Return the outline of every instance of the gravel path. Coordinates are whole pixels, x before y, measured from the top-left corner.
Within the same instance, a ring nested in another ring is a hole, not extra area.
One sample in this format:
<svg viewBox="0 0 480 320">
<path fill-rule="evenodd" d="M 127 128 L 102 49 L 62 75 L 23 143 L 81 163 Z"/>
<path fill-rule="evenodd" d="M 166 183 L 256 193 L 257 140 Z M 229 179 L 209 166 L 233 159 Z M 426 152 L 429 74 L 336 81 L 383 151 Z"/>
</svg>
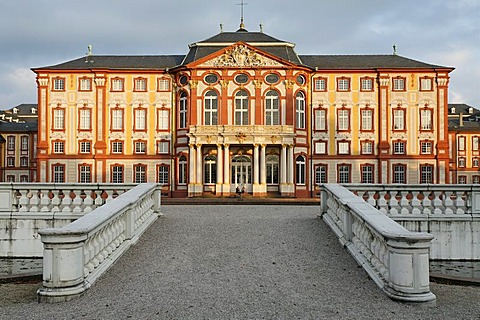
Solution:
<svg viewBox="0 0 480 320">
<path fill-rule="evenodd" d="M 165 217 L 157 221 L 146 233 L 85 295 L 70 302 L 54 304 L 37 304 L 35 292 L 41 283 L 21 284 L 0 284 L 0 319 L 257 319 L 480 319 L 480 287 L 467 287 L 431 283 L 431 287 L 437 298 L 437 307 L 418 307 L 394 302 L 383 293 L 340 245 L 330 229 L 317 217 L 318 208 L 310 206 L 202 206 L 163 206 Z"/>
</svg>

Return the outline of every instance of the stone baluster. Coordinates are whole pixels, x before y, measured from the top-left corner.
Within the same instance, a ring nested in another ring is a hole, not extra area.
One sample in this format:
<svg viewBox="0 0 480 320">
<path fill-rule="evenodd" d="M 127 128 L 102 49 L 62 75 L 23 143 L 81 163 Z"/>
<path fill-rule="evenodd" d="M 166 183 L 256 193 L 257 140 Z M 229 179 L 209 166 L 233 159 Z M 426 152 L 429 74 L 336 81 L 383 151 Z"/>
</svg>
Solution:
<svg viewBox="0 0 480 320">
<path fill-rule="evenodd" d="M 388 214 L 388 202 L 386 198 L 387 192 L 385 191 L 380 191 L 379 193 L 378 191 L 379 197 L 377 201 L 378 205 L 378 210 L 383 213 L 386 214 Z"/>
<path fill-rule="evenodd" d="M 423 193 L 422 206 L 423 208 L 422 213 L 425 214 L 431 214 L 432 212 L 432 202 L 429 198 L 430 195 L 428 194 Z"/>
<path fill-rule="evenodd" d="M 454 203 L 454 205 L 456 208 L 456 214 L 464 214 L 465 212 L 465 202 L 463 198 L 462 197 L 461 191 L 455 193 L 456 195 Z"/>
<path fill-rule="evenodd" d="M 39 210 L 39 206 L 40 200 L 36 191 L 31 191 L 30 189 L 31 197 L 30 196 L 29 199 L 30 205 L 29 212 L 38 212 Z"/>
<path fill-rule="evenodd" d="M 19 200 L 18 201 L 19 206 L 18 211 L 21 212 L 29 212 L 31 204 L 30 201 L 31 196 L 29 199 L 28 195 L 32 195 L 30 194 L 32 193 L 27 190 L 26 190 L 24 191 L 23 191 Z"/>
<path fill-rule="evenodd" d="M 400 213 L 406 215 L 411 214 L 412 207 L 407 197 L 409 193 L 408 191 L 404 192 L 407 194 L 405 194 L 401 191 L 399 191 L 400 201 L 400 206 L 401 208 Z"/>
<path fill-rule="evenodd" d="M 445 196 L 442 192 L 439 191 L 435 193 L 435 196 L 432 202 L 432 204 L 434 208 L 433 213 L 436 214 L 443 214 L 445 210 L 442 198 L 446 197 Z"/>
<path fill-rule="evenodd" d="M 452 200 L 453 192 L 449 191 L 445 191 L 444 196 L 444 200 L 445 212 L 443 212 L 447 215 L 451 214 L 455 214 L 457 212 L 454 212 L 455 207 L 454 206 L 454 201 Z"/>
</svg>

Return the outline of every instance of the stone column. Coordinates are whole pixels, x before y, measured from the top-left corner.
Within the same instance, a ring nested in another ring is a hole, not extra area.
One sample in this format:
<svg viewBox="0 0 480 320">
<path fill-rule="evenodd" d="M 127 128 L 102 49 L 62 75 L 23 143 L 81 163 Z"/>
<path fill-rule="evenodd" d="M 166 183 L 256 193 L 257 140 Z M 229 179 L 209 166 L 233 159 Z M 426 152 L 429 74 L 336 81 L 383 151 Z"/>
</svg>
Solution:
<svg viewBox="0 0 480 320">
<path fill-rule="evenodd" d="M 260 165 L 260 184 L 266 184 L 266 145 L 264 144 L 261 145 Z"/>
<path fill-rule="evenodd" d="M 254 172 L 253 179 L 253 183 L 257 185 L 258 185 L 259 181 L 259 167 L 260 163 L 259 154 L 259 144 L 254 144 L 254 148 L 253 167 Z"/>
<path fill-rule="evenodd" d="M 217 144 L 217 161 L 216 165 L 217 171 L 217 179 L 216 183 L 217 183 L 216 193 L 220 193 L 220 187 L 223 183 L 223 169 L 224 171 L 223 164 L 223 159 L 222 146 L 221 144 Z"/>
<path fill-rule="evenodd" d="M 287 168 L 287 153 L 286 149 L 287 145 L 283 144 L 282 146 L 281 157 L 280 170 L 281 174 L 280 178 L 280 184 L 286 184 Z"/>
<path fill-rule="evenodd" d="M 224 144 L 224 184 L 230 184 L 230 169 L 229 148 L 229 144 Z"/>
<path fill-rule="evenodd" d="M 196 182 L 195 169 L 195 146 L 194 144 L 190 144 L 189 147 L 189 182 L 190 184 L 194 184 Z"/>
<path fill-rule="evenodd" d="M 202 178 L 202 147 L 201 143 L 196 145 L 197 149 L 196 154 L 197 158 L 196 163 L 196 184 L 202 184 L 203 179 Z"/>
<path fill-rule="evenodd" d="M 293 184 L 294 171 L 295 165 L 294 167 L 295 162 L 294 155 L 294 149 L 293 145 L 289 145 L 288 148 L 288 179 L 287 183 L 289 184 Z"/>
</svg>

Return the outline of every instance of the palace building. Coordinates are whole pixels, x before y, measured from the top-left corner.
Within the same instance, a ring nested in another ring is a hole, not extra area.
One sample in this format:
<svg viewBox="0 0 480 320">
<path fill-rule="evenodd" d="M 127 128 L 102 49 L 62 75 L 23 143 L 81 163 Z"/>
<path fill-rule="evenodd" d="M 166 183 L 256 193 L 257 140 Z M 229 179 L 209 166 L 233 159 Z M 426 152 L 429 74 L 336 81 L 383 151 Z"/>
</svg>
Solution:
<svg viewBox="0 0 480 320">
<path fill-rule="evenodd" d="M 248 32 L 242 23 L 236 32 L 221 32 L 205 40 L 190 44 L 188 53 L 181 55 L 122 56 L 89 55 L 57 65 L 31 69 L 37 74 L 38 96 L 38 151 L 37 180 L 42 182 L 117 183 L 157 182 L 163 185 L 164 195 L 174 197 L 194 197 L 209 194 L 227 196 L 234 194 L 237 187 L 254 196 L 314 197 L 319 183 L 452 183 L 448 122 L 448 92 L 449 74 L 454 68 L 420 62 L 396 54 L 374 55 L 298 55 L 293 43 L 277 39 L 262 32 Z"/>
</svg>

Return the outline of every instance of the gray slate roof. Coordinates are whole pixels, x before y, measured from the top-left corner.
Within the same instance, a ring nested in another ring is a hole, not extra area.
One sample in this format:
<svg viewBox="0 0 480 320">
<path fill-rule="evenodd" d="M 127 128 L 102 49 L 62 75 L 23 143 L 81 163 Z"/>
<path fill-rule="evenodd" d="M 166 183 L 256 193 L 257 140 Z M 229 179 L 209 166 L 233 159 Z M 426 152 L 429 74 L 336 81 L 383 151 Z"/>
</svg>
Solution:
<svg viewBox="0 0 480 320">
<path fill-rule="evenodd" d="M 249 42 L 260 43 L 288 43 L 288 42 L 277 39 L 266 34 L 262 32 L 251 32 L 239 30 L 235 32 L 222 32 L 205 40 L 196 43 L 235 43 L 241 41 L 249 43 Z"/>
<path fill-rule="evenodd" d="M 314 68 L 330 70 L 345 69 L 368 69 L 391 68 L 449 68 L 444 66 L 429 64 L 397 55 L 389 54 L 391 55 L 300 55 L 301 62 L 307 66 Z"/>
<path fill-rule="evenodd" d="M 454 130 L 462 132 L 480 132 L 480 110 L 477 109 L 469 105 L 465 104 L 451 103 L 453 104 L 448 104 L 448 108 L 449 112 L 448 117 L 448 124 L 449 130 Z M 460 126 L 460 114 L 462 114 L 463 123 Z M 452 108 L 455 108 L 455 112 L 452 114 Z"/>
<path fill-rule="evenodd" d="M 4 133 L 13 132 L 36 132 L 38 127 L 38 123 L 37 122 L 25 123 L 20 123 L 6 122 L 0 121 L 0 132 Z"/>
</svg>

